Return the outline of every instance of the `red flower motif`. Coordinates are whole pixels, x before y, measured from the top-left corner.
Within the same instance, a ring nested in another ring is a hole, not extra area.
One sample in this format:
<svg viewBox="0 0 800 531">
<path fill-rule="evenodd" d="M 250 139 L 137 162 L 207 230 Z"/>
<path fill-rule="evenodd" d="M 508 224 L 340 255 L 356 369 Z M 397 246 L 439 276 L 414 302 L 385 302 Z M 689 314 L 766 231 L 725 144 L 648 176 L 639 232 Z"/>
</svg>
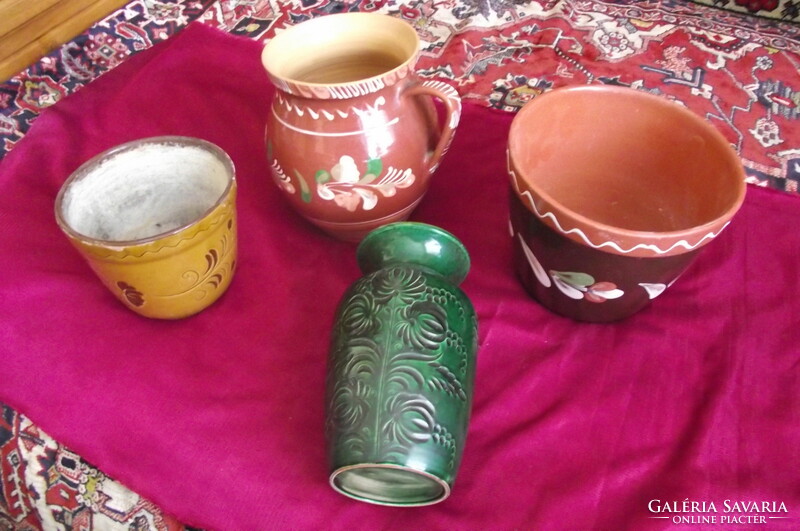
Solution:
<svg viewBox="0 0 800 531">
<path fill-rule="evenodd" d="M 137 290 L 132 286 L 124 282 L 121 281 L 117 283 L 118 288 L 122 291 L 128 302 L 134 306 L 138 307 L 144 305 L 144 298 L 142 293 Z"/>
<path fill-rule="evenodd" d="M 597 282 L 587 287 L 584 296 L 587 301 L 598 303 L 603 303 L 610 299 L 616 299 L 623 295 L 623 292 L 617 288 L 616 284 L 609 282 Z"/>
<path fill-rule="evenodd" d="M 32 76 L 23 80 L 23 89 L 16 99 L 16 103 L 23 109 L 32 111 L 38 114 L 42 109 L 55 103 L 66 95 L 66 89 L 60 86 L 56 81 L 45 76 Z"/>
<path fill-rule="evenodd" d="M 110 69 L 124 61 L 129 53 L 127 47 L 122 43 L 120 39 L 104 33 L 99 33 L 92 36 L 85 46 L 87 54 L 94 63 L 102 67 Z"/>
</svg>

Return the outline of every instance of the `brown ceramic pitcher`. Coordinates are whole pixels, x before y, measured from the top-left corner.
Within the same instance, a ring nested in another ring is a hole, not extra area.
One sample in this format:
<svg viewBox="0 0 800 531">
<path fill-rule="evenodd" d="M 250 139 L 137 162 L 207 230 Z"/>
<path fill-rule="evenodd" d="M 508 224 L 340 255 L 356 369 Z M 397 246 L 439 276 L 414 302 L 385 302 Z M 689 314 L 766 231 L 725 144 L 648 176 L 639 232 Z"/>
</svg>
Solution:
<svg viewBox="0 0 800 531">
<path fill-rule="evenodd" d="M 460 117 L 461 105 L 457 92 L 446 84 L 435 81 L 420 82 L 413 71 L 420 45 L 415 29 L 398 18 L 374 13 L 347 13 L 326 16 L 304 22 L 277 35 L 264 48 L 262 62 L 276 90 L 266 129 L 266 149 L 274 180 L 297 211 L 320 228 L 341 239 L 358 240 L 375 227 L 407 218 L 427 190 L 430 176 L 447 150 Z M 443 103 L 444 115 L 441 124 L 433 103 L 434 97 Z"/>
</svg>

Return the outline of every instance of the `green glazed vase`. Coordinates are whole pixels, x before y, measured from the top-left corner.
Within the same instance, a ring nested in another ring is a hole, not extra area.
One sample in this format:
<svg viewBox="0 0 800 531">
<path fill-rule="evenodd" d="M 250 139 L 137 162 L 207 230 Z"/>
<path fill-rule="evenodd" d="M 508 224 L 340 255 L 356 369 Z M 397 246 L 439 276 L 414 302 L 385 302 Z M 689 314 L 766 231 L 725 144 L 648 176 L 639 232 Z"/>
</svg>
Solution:
<svg viewBox="0 0 800 531">
<path fill-rule="evenodd" d="M 357 260 L 364 275 L 349 288 L 339 306 L 333 331 L 326 385 L 328 450 L 331 468 L 330 483 L 336 491 L 359 500 L 383 505 L 416 506 L 438 503 L 449 496 L 464 449 L 472 399 L 477 347 L 477 321 L 471 302 L 458 286 L 469 270 L 469 257 L 463 245 L 452 234 L 431 225 L 403 222 L 386 225 L 369 233 L 357 249 Z"/>
</svg>

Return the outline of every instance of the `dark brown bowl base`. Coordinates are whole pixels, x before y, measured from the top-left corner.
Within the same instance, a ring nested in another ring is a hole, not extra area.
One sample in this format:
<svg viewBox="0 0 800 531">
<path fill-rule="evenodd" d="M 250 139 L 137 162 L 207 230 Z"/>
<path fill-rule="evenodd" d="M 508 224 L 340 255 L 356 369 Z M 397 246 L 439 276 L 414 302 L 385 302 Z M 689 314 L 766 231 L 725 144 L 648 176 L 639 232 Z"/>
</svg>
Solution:
<svg viewBox="0 0 800 531">
<path fill-rule="evenodd" d="M 623 319 L 646 307 L 683 273 L 696 256 L 698 249 L 677 255 L 663 257 L 643 258 L 614 254 L 578 243 L 558 233 L 540 221 L 538 217 L 527 209 L 516 194 L 512 192 L 510 203 L 510 229 L 513 238 L 514 254 L 514 265 L 517 274 L 528 293 L 546 308 L 560 315 L 581 321 L 596 322 L 609 322 Z"/>
</svg>

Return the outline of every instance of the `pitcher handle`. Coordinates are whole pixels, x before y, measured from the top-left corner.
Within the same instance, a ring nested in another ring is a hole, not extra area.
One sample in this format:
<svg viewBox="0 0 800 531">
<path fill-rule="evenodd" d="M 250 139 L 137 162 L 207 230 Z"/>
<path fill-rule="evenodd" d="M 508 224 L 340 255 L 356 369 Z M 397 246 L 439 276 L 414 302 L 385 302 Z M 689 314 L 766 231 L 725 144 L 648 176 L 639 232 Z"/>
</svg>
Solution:
<svg viewBox="0 0 800 531">
<path fill-rule="evenodd" d="M 460 119 L 462 106 L 459 94 L 453 87 L 446 83 L 435 80 L 427 80 L 408 89 L 407 95 L 428 95 L 441 101 L 445 108 L 446 113 L 438 143 L 429 159 L 428 175 L 438 167 L 439 163 L 449 148 Z"/>
</svg>

